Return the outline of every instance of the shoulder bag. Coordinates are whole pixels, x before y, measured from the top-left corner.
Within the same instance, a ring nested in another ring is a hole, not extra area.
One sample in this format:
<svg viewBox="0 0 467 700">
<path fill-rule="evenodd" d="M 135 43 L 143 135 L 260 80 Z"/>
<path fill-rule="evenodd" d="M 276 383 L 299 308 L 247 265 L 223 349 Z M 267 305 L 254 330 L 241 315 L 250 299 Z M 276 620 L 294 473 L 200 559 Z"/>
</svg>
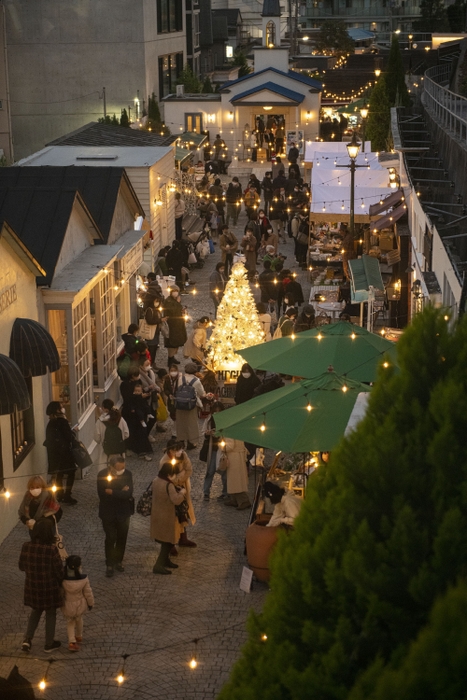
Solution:
<svg viewBox="0 0 467 700">
<path fill-rule="evenodd" d="M 56 519 L 54 515 L 53 517 L 55 525 L 55 534 L 54 541 L 55 539 L 55 544 L 59 552 L 62 561 L 65 561 L 67 559 L 68 555 L 63 542 L 63 536 L 59 533 Z"/>
<path fill-rule="evenodd" d="M 136 506 L 136 512 L 142 516 L 147 517 L 151 515 L 152 507 L 152 482 L 151 482 L 139 499 Z"/>
<path fill-rule="evenodd" d="M 92 465 L 93 461 L 88 452 L 84 444 L 76 438 L 73 441 L 71 449 L 72 456 L 76 466 L 82 469 Z"/>
</svg>

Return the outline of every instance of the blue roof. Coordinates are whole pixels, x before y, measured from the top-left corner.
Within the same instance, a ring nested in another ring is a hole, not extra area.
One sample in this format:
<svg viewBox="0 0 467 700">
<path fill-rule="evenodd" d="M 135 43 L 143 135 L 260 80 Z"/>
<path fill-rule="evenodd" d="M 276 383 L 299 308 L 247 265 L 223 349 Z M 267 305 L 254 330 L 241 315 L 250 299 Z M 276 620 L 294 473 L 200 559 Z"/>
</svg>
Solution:
<svg viewBox="0 0 467 700">
<path fill-rule="evenodd" d="M 296 92 L 272 82 L 269 81 L 244 92 L 236 95 L 230 100 L 233 104 L 246 97 L 262 91 L 267 90 L 293 101 L 297 104 L 300 104 L 304 99 L 304 95 L 300 93 Z"/>
<path fill-rule="evenodd" d="M 267 68 L 257 72 L 251 73 L 235 80 L 224 83 L 219 89 L 221 91 L 239 83 L 245 81 L 268 71 L 272 71 L 280 75 L 285 76 L 306 84 L 321 92 L 322 88 L 322 83 L 315 79 L 304 76 L 294 71 L 290 70 L 286 73 L 275 68 L 271 67 L 272 68 Z"/>
</svg>

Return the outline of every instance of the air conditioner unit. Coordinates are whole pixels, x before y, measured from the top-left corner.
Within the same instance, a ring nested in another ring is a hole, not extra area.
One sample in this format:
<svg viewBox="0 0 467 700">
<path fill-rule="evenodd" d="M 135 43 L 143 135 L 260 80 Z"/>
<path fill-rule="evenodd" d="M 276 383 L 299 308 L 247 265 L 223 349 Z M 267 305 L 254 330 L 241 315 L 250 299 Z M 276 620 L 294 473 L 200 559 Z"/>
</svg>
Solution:
<svg viewBox="0 0 467 700">
<path fill-rule="evenodd" d="M 177 85 L 176 88 L 176 96 L 179 97 L 183 97 L 185 93 L 184 92 L 184 85 Z"/>
</svg>

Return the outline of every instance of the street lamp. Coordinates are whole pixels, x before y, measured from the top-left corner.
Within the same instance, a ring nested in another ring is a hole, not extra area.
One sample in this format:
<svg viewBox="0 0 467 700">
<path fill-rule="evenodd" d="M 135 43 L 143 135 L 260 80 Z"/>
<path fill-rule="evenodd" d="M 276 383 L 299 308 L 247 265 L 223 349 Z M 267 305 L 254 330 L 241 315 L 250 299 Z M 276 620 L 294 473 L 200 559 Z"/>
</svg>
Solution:
<svg viewBox="0 0 467 700">
<path fill-rule="evenodd" d="M 355 132 L 354 132 L 351 140 L 347 145 L 347 149 L 350 160 L 350 172 L 351 176 L 350 183 L 350 232 L 352 239 L 354 235 L 354 206 L 355 184 L 355 179 L 356 161 L 361 145 L 357 140 Z"/>
<path fill-rule="evenodd" d="M 381 73 L 381 69 L 377 68 L 374 72 L 377 79 L 380 77 Z"/>
<path fill-rule="evenodd" d="M 365 105 L 360 111 L 361 116 L 362 120 L 362 152 L 365 152 L 365 134 L 366 120 L 368 116 L 369 109 L 368 111 L 368 109 Z"/>
</svg>

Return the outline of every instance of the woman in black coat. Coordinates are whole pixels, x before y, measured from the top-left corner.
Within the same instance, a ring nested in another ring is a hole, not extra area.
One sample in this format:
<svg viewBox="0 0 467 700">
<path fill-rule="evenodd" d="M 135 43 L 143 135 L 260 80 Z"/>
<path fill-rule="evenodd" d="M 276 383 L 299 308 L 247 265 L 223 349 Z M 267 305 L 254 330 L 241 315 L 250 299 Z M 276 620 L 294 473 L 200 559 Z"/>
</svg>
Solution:
<svg viewBox="0 0 467 700">
<path fill-rule="evenodd" d="M 76 465 L 72 453 L 73 446 L 76 441 L 76 437 L 65 415 L 65 410 L 59 401 L 52 401 L 47 406 L 46 413 L 49 417 L 49 422 L 46 428 L 46 438 L 45 443 L 48 459 L 48 472 L 54 475 L 54 482 L 57 488 L 56 497 L 58 501 L 62 501 L 74 506 L 77 502 L 71 494 L 75 478 Z M 63 480 L 66 476 L 66 488 L 63 494 Z"/>
<path fill-rule="evenodd" d="M 236 404 L 241 404 L 253 398 L 255 389 L 260 383 L 260 381 L 253 369 L 249 364 L 245 363 L 241 369 L 241 373 L 237 380 L 235 399 Z"/>
<path fill-rule="evenodd" d="M 164 344 L 168 351 L 168 366 L 174 363 L 179 365 L 179 361 L 175 357 L 179 347 L 184 346 L 187 340 L 187 335 L 184 314 L 184 309 L 179 301 L 180 297 L 180 290 L 178 286 L 172 286 L 169 297 L 163 303 L 163 316 L 167 318 L 167 322 L 169 327 L 169 336 L 164 340 Z"/>
</svg>

